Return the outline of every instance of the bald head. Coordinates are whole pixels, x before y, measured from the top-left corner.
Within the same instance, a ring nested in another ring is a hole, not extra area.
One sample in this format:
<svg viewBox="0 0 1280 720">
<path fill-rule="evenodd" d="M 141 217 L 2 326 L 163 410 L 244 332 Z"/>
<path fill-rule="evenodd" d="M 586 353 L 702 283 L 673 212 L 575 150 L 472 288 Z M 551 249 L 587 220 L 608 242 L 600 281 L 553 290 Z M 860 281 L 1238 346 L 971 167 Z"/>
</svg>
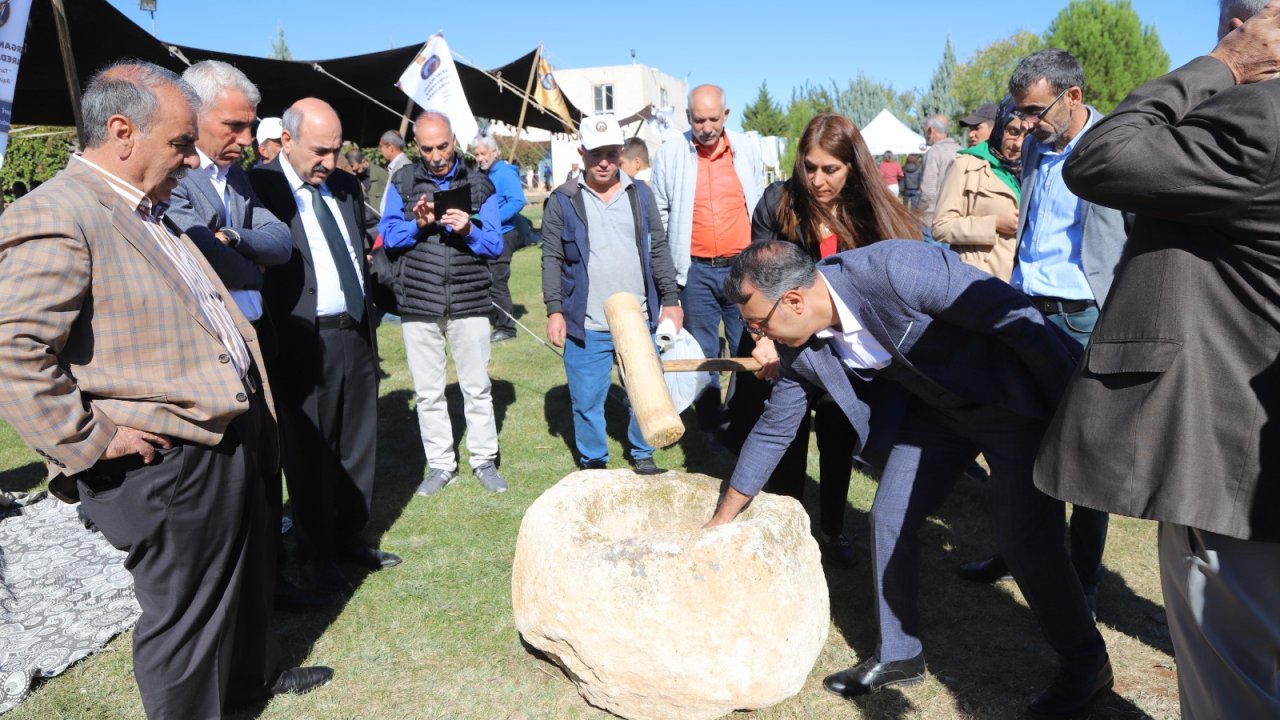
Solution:
<svg viewBox="0 0 1280 720">
<path fill-rule="evenodd" d="M 281 138 L 283 155 L 301 179 L 310 185 L 319 185 L 334 171 L 342 144 L 342 127 L 336 111 L 326 102 L 317 98 L 304 98 L 294 103 L 282 116 L 283 128 Z"/>
<path fill-rule="evenodd" d="M 707 148 L 714 148 L 720 143 L 729 112 L 722 89 L 713 85 L 706 84 L 695 87 L 689 94 L 688 118 L 692 129 L 693 139 L 700 145 Z"/>
<path fill-rule="evenodd" d="M 448 174 L 454 164 L 456 155 L 456 141 L 448 117 L 441 113 L 433 111 L 425 111 L 420 114 L 415 122 L 415 138 L 419 148 L 424 165 L 430 174 L 437 176 L 443 176 Z"/>
</svg>

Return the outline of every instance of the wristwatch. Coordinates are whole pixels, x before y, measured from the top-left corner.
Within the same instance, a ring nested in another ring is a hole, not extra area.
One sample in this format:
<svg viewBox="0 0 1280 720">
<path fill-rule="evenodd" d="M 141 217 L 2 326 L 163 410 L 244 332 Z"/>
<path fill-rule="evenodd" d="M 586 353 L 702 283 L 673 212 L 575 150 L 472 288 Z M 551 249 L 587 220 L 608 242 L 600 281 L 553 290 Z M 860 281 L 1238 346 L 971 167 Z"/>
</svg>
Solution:
<svg viewBox="0 0 1280 720">
<path fill-rule="evenodd" d="M 222 233 L 229 241 L 228 246 L 234 249 L 240 244 L 241 238 L 239 234 L 235 229 L 227 227 L 220 228 L 218 232 Z"/>
</svg>

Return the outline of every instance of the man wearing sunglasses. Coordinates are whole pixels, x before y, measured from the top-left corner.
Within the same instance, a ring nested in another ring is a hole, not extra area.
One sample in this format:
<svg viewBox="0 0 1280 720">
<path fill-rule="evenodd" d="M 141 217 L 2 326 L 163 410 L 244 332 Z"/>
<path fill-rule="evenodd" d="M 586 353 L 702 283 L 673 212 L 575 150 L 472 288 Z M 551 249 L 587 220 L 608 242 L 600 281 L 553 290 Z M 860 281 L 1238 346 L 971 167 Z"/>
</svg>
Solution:
<svg viewBox="0 0 1280 720">
<path fill-rule="evenodd" d="M 872 408 L 860 397 L 872 377 L 899 384 L 911 393 L 913 404 L 894 440 L 871 511 L 872 556 L 880 640 L 876 653 L 855 666 L 827 677 L 823 685 L 834 694 L 853 697 L 924 680 L 925 668 L 918 603 L 921 525 L 943 502 L 960 473 L 982 451 L 991 465 L 992 524 L 998 541 L 1050 647 L 1060 656 L 1060 674 L 1031 705 L 1032 712 L 1054 715 L 1077 712 L 1112 685 L 1112 673 L 1103 640 L 1097 631 L 1063 545 L 1064 505 L 1037 490 L 1031 482 L 1036 450 L 1079 356 L 1080 346 L 1051 324 L 1022 295 L 999 280 L 965 264 L 950 250 L 912 241 L 886 240 L 815 263 L 800 246 L 785 242 L 754 243 L 738 255 L 725 282 L 725 295 L 737 304 L 748 331 L 769 336 L 778 347 L 782 370 L 764 411 L 744 445 L 737 466 L 708 526 L 732 522 L 769 478 L 807 413 L 809 396 L 828 392 L 854 426 L 854 452 L 860 452 L 869 434 Z"/>
<path fill-rule="evenodd" d="M 1080 200 L 1063 182 L 1062 169 L 1078 142 L 1103 116 L 1083 101 L 1085 78 L 1081 66 L 1071 54 L 1059 49 L 1047 49 L 1025 57 L 1017 66 L 1008 84 L 1027 137 L 1023 152 L 1022 200 L 1018 228 L 1019 247 L 1010 284 L 1022 291 L 1043 315 L 1083 346 L 1087 344 L 1111 284 L 1115 268 L 1127 236 L 1127 224 L 1121 212 Z M 1070 542 L 1073 563 L 1091 608 L 1096 611 L 1096 595 L 1108 524 L 1108 514 L 1078 506 L 1072 512 Z M 1009 577 L 1007 564 L 997 555 L 964 564 L 958 570 L 963 578 L 977 582 L 994 582 Z"/>
</svg>

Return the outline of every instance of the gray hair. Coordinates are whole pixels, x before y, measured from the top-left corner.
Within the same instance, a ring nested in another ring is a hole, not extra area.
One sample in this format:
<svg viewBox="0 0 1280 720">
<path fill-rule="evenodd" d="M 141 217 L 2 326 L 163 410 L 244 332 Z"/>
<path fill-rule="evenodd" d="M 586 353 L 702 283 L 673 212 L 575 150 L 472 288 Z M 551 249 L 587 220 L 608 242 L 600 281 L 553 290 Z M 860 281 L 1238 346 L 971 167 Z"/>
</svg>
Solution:
<svg viewBox="0 0 1280 720">
<path fill-rule="evenodd" d="M 797 244 L 784 241 L 768 241 L 750 244 L 736 256 L 723 285 L 723 291 L 728 299 L 735 304 L 744 304 L 749 297 L 742 292 L 743 283 L 749 281 L 767 300 L 776 301 L 790 290 L 812 287 L 817 278 L 816 264 L 810 255 Z"/>
<path fill-rule="evenodd" d="M 392 146 L 398 149 L 403 150 L 405 142 L 401 134 L 395 130 L 388 130 L 381 135 L 379 144 Z"/>
<path fill-rule="evenodd" d="M 183 72 L 182 77 L 195 91 L 201 101 L 199 112 L 203 115 L 212 108 L 219 93 L 225 90 L 235 90 L 241 93 L 249 103 L 256 107 L 261 102 L 261 93 L 242 71 L 227 63 L 215 60 L 205 60 L 192 65 Z"/>
<path fill-rule="evenodd" d="M 950 120 L 946 115 L 940 114 L 936 114 L 925 120 L 925 128 L 931 128 L 944 135 L 949 133 Z"/>
<path fill-rule="evenodd" d="M 126 116 L 144 136 L 150 131 L 159 105 L 154 89 L 168 84 L 176 88 L 185 96 L 193 111 L 200 106 L 201 102 L 195 91 L 174 72 L 151 63 L 135 60 L 114 63 L 96 73 L 90 81 L 81 99 L 84 129 L 83 144 L 85 148 L 99 147 L 107 141 L 107 122 L 114 115 Z"/>
<path fill-rule="evenodd" d="M 1267 4 L 1267 0 L 1219 0 L 1219 8 L 1220 6 L 1218 35 L 1219 39 L 1230 33 L 1231 28 L 1228 22 L 1232 19 L 1238 18 L 1244 22 L 1257 13 Z"/>
<path fill-rule="evenodd" d="M 305 115 L 303 111 L 293 106 L 291 106 L 284 111 L 281 118 L 282 129 L 290 134 L 291 138 L 297 140 L 300 136 L 302 126 L 305 119 Z"/>
<path fill-rule="evenodd" d="M 1022 59 L 1015 69 L 1008 83 L 1009 94 L 1015 98 L 1026 93 L 1030 88 L 1041 80 L 1046 80 L 1055 94 L 1060 93 L 1073 86 L 1085 89 L 1085 79 L 1084 72 L 1077 59 L 1067 51 L 1055 48 L 1049 48 L 1029 55 Z"/>
<path fill-rule="evenodd" d="M 414 122 L 415 134 L 417 126 L 425 120 L 434 119 L 440 119 L 445 123 L 451 134 L 453 134 L 452 124 L 448 116 L 441 112 L 433 110 L 425 110 L 417 115 Z"/>
<path fill-rule="evenodd" d="M 477 135 L 473 143 L 473 147 L 484 146 L 494 150 L 498 150 L 498 145 L 496 139 L 490 134 L 482 132 Z"/>
</svg>

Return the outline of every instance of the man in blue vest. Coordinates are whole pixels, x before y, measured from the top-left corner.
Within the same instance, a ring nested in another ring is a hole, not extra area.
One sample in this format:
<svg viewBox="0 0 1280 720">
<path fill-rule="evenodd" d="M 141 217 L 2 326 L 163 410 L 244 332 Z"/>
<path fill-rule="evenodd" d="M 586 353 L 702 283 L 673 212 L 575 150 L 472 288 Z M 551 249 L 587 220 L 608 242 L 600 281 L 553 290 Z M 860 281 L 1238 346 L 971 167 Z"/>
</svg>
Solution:
<svg viewBox="0 0 1280 720">
<path fill-rule="evenodd" d="M 653 195 L 647 186 L 619 172 L 624 136 L 614 115 L 601 115 L 585 118 L 579 131 L 584 169 L 554 191 L 546 204 L 543 220 L 543 292 L 548 314 L 547 337 L 554 346 L 564 348 L 564 360 L 573 413 L 574 433 L 579 465 L 585 469 L 605 469 L 609 459 L 604 408 L 611 381 L 614 347 L 604 313 L 604 301 L 614 293 L 630 292 L 640 300 L 652 330 L 663 318 L 670 318 L 679 330 L 684 316 L 678 304 L 679 291 L 667 239 Z M 632 412 L 628 430 L 632 465 L 638 474 L 663 473 L 652 458 L 653 448 L 644 441 Z"/>
<path fill-rule="evenodd" d="M 504 492 L 508 487 L 497 468 L 499 447 L 488 369 L 490 354 L 490 275 L 488 263 L 502 253 L 501 222 L 494 187 L 483 172 L 471 171 L 457 158 L 456 139 L 447 116 L 428 110 L 419 115 L 413 128 L 422 159 L 395 172 L 384 196 L 385 212 L 378 226 L 385 246 L 397 265 L 396 300 L 401 313 L 407 360 L 415 387 L 420 429 L 428 470 L 416 493 L 426 496 L 438 492 L 457 478 L 457 458 L 445 392 L 445 343 L 449 343 L 464 401 L 468 449 L 473 473 L 490 492 Z M 465 188 L 469 195 L 469 209 L 437 207 L 437 196 L 444 191 Z"/>
</svg>

